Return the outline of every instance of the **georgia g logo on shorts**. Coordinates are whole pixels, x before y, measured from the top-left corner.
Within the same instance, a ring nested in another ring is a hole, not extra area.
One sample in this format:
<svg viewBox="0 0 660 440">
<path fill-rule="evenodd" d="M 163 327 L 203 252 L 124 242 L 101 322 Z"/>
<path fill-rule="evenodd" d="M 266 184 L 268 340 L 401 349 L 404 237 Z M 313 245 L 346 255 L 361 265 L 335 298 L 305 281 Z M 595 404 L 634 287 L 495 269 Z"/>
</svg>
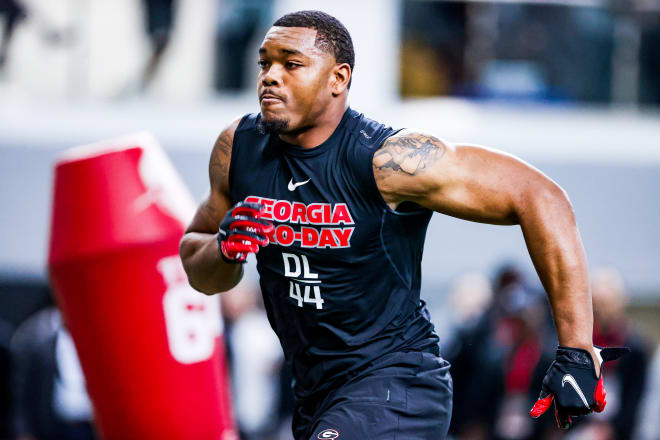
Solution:
<svg viewBox="0 0 660 440">
<path fill-rule="evenodd" d="M 339 437 L 339 433 L 337 430 L 333 429 L 325 429 L 318 434 L 317 438 L 320 439 L 324 440 L 331 439 L 336 439 Z"/>
</svg>

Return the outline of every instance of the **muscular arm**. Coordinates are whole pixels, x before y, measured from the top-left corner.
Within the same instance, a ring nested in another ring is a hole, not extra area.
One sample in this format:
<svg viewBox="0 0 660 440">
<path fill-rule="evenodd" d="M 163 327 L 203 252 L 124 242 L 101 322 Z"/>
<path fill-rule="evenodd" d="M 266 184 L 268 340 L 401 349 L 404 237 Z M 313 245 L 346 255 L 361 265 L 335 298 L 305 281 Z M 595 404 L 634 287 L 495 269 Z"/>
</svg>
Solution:
<svg viewBox="0 0 660 440">
<path fill-rule="evenodd" d="M 201 292 L 208 294 L 212 294 L 229 290 L 239 282 L 243 273 L 242 264 L 227 264 L 221 258 L 217 242 L 217 234 L 220 223 L 231 206 L 229 195 L 229 189 L 228 176 L 234 133 L 241 118 L 234 121 L 221 132 L 213 148 L 209 164 L 210 192 L 208 196 L 199 206 L 180 243 L 180 256 L 192 287 Z"/>
<path fill-rule="evenodd" d="M 564 190 L 540 171 L 516 157 L 496 150 L 470 145 L 453 145 L 426 134 L 404 131 L 386 140 L 373 157 L 373 169 L 377 184 L 386 202 L 393 208 L 403 201 L 411 201 L 441 213 L 472 221 L 503 225 L 520 224 L 533 263 L 549 297 L 560 345 L 587 349 L 596 360 L 592 346 L 593 313 L 587 261 L 571 204 Z"/>
</svg>

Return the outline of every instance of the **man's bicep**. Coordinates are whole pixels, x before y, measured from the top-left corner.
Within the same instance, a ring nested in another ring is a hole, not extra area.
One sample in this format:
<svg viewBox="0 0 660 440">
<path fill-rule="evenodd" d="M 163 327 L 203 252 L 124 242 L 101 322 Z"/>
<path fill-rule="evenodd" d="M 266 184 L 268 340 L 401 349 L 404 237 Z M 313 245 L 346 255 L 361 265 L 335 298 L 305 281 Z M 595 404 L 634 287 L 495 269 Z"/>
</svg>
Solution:
<svg viewBox="0 0 660 440">
<path fill-rule="evenodd" d="M 404 133 L 404 139 L 389 138 L 374 157 L 374 170 L 379 187 L 387 200 L 396 202 L 412 201 L 435 211 L 472 221 L 495 224 L 517 224 L 516 206 L 520 206 L 521 198 L 532 186 L 549 181 L 542 173 L 519 159 L 500 151 L 473 145 L 453 145 L 432 136 L 418 133 Z M 388 169 L 385 161 L 376 159 L 385 154 L 393 160 Z M 421 155 L 423 160 L 417 160 Z"/>
<path fill-rule="evenodd" d="M 418 203 L 436 211 L 459 218 L 483 223 L 509 225 L 518 223 L 516 212 L 517 199 L 524 193 L 526 184 L 535 179 L 527 165 L 512 156 L 493 150 L 478 146 L 468 145 L 456 145 L 447 156 L 444 164 L 438 164 L 429 171 L 434 182 L 424 194 L 420 195 Z"/>
</svg>

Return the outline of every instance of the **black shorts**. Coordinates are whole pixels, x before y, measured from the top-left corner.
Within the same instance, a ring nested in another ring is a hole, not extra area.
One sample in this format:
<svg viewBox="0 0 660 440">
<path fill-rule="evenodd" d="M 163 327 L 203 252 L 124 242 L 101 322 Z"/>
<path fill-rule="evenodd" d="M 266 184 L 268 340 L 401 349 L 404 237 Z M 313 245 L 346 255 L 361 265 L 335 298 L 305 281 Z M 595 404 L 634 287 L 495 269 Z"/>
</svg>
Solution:
<svg viewBox="0 0 660 440">
<path fill-rule="evenodd" d="M 406 352 L 387 355 L 377 361 L 369 371 L 354 378 L 328 394 L 320 401 L 298 402 L 293 416 L 293 433 L 296 440 L 338 439 L 343 440 L 366 440 L 370 439 L 387 440 L 440 440 L 446 437 L 452 410 L 452 382 L 447 361 L 432 353 L 424 352 Z"/>
</svg>

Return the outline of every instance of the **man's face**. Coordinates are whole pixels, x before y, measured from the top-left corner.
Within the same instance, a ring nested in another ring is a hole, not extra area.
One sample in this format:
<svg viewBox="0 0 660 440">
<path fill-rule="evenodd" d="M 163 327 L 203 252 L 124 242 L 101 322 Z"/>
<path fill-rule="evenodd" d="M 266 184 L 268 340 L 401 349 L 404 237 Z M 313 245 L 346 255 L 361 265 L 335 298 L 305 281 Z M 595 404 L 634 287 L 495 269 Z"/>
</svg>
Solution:
<svg viewBox="0 0 660 440">
<path fill-rule="evenodd" d="M 333 78 L 333 70 L 336 64 L 334 56 L 314 46 L 317 30 L 303 27 L 279 27 L 275 26 L 268 31 L 259 50 L 260 73 L 258 79 L 258 92 L 261 108 L 262 120 L 266 125 L 277 126 L 284 133 L 306 128 L 324 111 L 332 96 L 331 86 Z"/>
</svg>

